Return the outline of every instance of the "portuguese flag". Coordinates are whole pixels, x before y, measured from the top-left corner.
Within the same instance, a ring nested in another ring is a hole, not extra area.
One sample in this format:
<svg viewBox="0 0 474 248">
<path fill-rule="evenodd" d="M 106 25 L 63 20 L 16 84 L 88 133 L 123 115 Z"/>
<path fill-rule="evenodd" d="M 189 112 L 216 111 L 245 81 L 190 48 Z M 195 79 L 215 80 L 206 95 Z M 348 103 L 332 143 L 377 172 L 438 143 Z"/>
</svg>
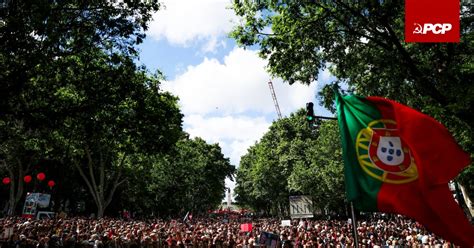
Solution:
<svg viewBox="0 0 474 248">
<path fill-rule="evenodd" d="M 463 247 L 474 247 L 474 229 L 467 219 L 462 210 L 455 201 L 448 187 L 448 182 L 454 178 L 460 171 L 470 163 L 469 155 L 460 148 L 445 127 L 432 118 L 408 107 L 393 101 L 378 97 L 359 97 L 354 95 L 344 96 L 337 95 L 336 99 L 338 114 L 338 120 L 341 133 L 345 170 L 345 181 L 348 200 L 353 202 L 356 208 L 363 211 L 377 211 L 401 214 L 415 219 L 431 231 L 445 239 Z"/>
</svg>

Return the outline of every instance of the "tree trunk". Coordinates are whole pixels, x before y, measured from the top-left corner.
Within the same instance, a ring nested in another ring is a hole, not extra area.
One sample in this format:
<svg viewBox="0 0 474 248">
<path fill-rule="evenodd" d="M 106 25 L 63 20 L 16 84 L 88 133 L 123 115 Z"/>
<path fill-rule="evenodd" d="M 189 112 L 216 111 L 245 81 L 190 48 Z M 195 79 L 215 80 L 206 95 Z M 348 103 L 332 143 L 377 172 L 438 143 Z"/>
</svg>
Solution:
<svg viewBox="0 0 474 248">
<path fill-rule="evenodd" d="M 456 198 L 458 199 L 458 203 L 470 220 L 474 216 L 474 212 L 473 205 L 467 193 L 462 185 L 456 181 L 454 181 L 454 185 L 456 194 Z"/>
<path fill-rule="evenodd" d="M 10 173 L 11 181 L 9 193 L 9 197 L 8 210 L 7 215 L 9 216 L 13 216 L 15 213 L 15 211 L 17 203 L 15 200 L 15 181 L 11 174 Z"/>
<path fill-rule="evenodd" d="M 104 214 L 105 209 L 102 202 L 95 203 L 97 204 L 97 218 L 102 218 Z"/>
<path fill-rule="evenodd" d="M 23 168 L 22 164 L 19 160 L 18 163 L 18 173 L 16 178 L 13 168 L 7 168 L 7 170 L 11 179 L 10 187 L 9 192 L 9 196 L 8 213 L 7 211 L 8 216 L 13 216 L 15 213 L 16 207 L 21 198 L 23 194 L 24 185 L 22 179 L 25 173 L 25 171 Z"/>
<path fill-rule="evenodd" d="M 94 163 L 92 156 L 88 148 L 85 149 L 86 153 L 88 162 L 87 164 L 89 175 L 86 174 L 79 163 L 75 163 L 76 168 L 78 169 L 79 173 L 84 180 L 96 204 L 97 208 L 97 218 L 100 218 L 104 216 L 105 209 L 107 208 L 111 201 L 118 186 L 122 184 L 126 180 L 121 180 L 121 171 L 120 169 L 126 157 L 126 154 L 124 154 L 119 163 L 117 167 L 117 171 L 114 179 L 111 183 L 109 187 L 106 186 L 105 172 L 105 168 L 106 162 L 102 158 L 102 154 L 99 150 L 100 156 L 100 160 L 98 164 Z M 94 172 L 94 166 L 98 167 L 99 173 L 99 183 L 97 183 L 96 176 Z M 106 193 L 108 187 L 108 194 Z"/>
<path fill-rule="evenodd" d="M 23 184 L 20 179 L 18 179 L 18 183 L 16 185 L 15 181 L 15 177 L 11 174 L 10 173 L 11 179 L 11 183 L 9 193 L 8 215 L 9 216 L 13 216 L 15 213 L 16 207 L 18 204 L 23 194 Z M 23 178 L 22 177 L 21 174 L 18 178 Z"/>
</svg>

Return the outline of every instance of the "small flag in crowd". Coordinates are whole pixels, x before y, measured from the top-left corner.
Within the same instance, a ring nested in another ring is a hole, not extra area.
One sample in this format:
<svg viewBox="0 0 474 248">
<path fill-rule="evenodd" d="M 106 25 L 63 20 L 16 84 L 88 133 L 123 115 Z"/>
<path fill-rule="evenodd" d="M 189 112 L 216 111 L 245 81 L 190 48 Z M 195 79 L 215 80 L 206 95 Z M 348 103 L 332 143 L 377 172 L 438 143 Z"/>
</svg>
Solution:
<svg viewBox="0 0 474 248">
<path fill-rule="evenodd" d="M 462 210 L 455 201 L 448 187 L 448 183 L 465 167 L 470 163 L 469 155 L 462 150 L 445 127 L 432 118 L 406 106 L 384 98 L 372 97 L 363 98 L 354 95 L 344 96 L 337 94 L 336 99 L 338 114 L 338 119 L 342 141 L 345 170 L 345 181 L 348 200 L 353 202 L 356 208 L 365 211 L 378 211 L 403 214 L 416 220 L 441 237 L 463 247 L 474 247 L 474 229 L 467 219 Z"/>
<path fill-rule="evenodd" d="M 252 223 L 243 223 L 245 224 L 241 224 L 241 231 L 246 232 L 251 232 L 252 230 Z"/>
<path fill-rule="evenodd" d="M 190 221 L 192 220 L 192 213 L 189 212 L 191 211 L 188 211 L 183 219 L 183 222 L 187 223 L 185 222 Z"/>
</svg>

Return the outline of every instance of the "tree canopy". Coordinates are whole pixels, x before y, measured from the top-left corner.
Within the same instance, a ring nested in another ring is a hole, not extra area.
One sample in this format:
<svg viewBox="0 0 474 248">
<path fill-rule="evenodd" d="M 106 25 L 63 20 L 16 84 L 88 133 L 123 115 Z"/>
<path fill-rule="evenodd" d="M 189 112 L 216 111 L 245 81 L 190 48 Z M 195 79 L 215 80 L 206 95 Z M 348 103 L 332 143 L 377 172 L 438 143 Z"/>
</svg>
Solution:
<svg viewBox="0 0 474 248">
<path fill-rule="evenodd" d="M 258 211 L 262 211 L 267 214 L 281 215 L 285 216 L 289 215 L 289 195 L 311 195 L 316 209 L 322 211 L 331 207 L 335 212 L 344 207 L 344 190 L 340 141 L 338 134 L 337 125 L 334 121 L 328 121 L 318 124 L 318 130 L 313 130 L 305 120 L 305 112 L 301 110 L 285 118 L 274 122 L 267 133 L 253 146 L 249 149 L 247 154 L 243 156 L 236 174 L 236 181 L 237 185 L 235 190 L 239 204 L 250 207 Z"/>
<path fill-rule="evenodd" d="M 404 1 L 351 1 L 335 0 L 333 1 L 235 1 L 232 8 L 241 19 L 230 35 L 242 46 L 257 46 L 262 57 L 268 59 L 268 69 L 271 74 L 282 78 L 291 84 L 296 82 L 306 84 L 316 81 L 321 70 L 328 68 L 336 78 L 334 84 L 346 83 L 349 87 L 349 91 L 365 96 L 372 95 L 383 96 L 401 102 L 432 116 L 447 126 L 465 150 L 473 154 L 474 150 L 474 82 L 474 60 L 473 5 L 461 6 L 461 43 L 404 43 Z M 319 94 L 321 103 L 334 112 L 334 96 L 331 85 L 326 85 Z M 462 175 L 461 180 L 471 186 L 469 192 L 473 192 L 472 165 Z"/>
<path fill-rule="evenodd" d="M 235 167 L 229 163 L 229 159 L 224 157 L 220 147 L 216 144 L 207 144 L 203 139 L 199 138 L 190 139 L 184 136 L 176 145 L 173 151 L 163 157 L 156 159 L 151 170 L 150 176 L 153 179 L 148 182 L 147 188 L 153 199 L 155 199 L 155 207 L 162 213 L 174 214 L 179 213 L 184 214 L 188 211 L 199 214 L 205 214 L 209 210 L 216 209 L 224 197 L 225 187 L 225 177 L 233 178 Z"/>
<path fill-rule="evenodd" d="M 429 103 L 439 105 L 472 127 L 473 119 L 473 72 L 472 67 L 473 61 L 472 6 L 463 6 L 461 17 L 461 40 L 460 44 L 450 43 L 403 43 L 404 27 L 404 6 L 402 1 L 361 1 L 351 2 L 336 0 L 327 1 L 236 1 L 233 6 L 235 13 L 242 18 L 241 23 L 235 27 L 231 35 L 242 45 L 249 46 L 257 44 L 260 48 L 260 55 L 268 59 L 268 68 L 271 73 L 282 78 L 290 83 L 299 82 L 306 84 L 316 81 L 320 70 L 329 67 L 339 81 L 347 82 L 352 89 L 360 94 L 385 96 L 421 108 Z"/>
<path fill-rule="evenodd" d="M 107 0 L 91 1 L 74 0 L 58 1 L 39 0 L 7 1 L 6 8 L 0 10 L 0 64 L 3 69 L 0 74 L 0 173 L 13 179 L 9 186 L 9 214 L 14 214 L 25 195 L 25 191 L 53 192 L 56 210 L 74 209 L 74 204 L 86 204 L 87 212 L 96 211 L 99 217 L 105 214 L 109 206 L 115 215 L 121 206 L 147 214 L 157 211 L 162 216 L 177 214 L 181 210 L 175 207 L 186 201 L 196 203 L 185 207 L 199 211 L 216 206 L 222 198 L 225 177 L 232 175 L 234 169 L 223 155 L 218 145 L 209 145 L 201 139 L 189 140 L 182 132 L 182 115 L 175 96 L 159 88 L 163 77 L 160 72 L 150 73 L 145 67 L 137 65 L 138 51 L 136 46 L 142 42 L 153 13 L 161 7 L 157 1 L 111 1 Z M 46 172 L 48 179 L 55 179 L 57 186 L 48 190 L 44 182 L 24 183 L 23 176 L 41 172 Z M 179 195 L 175 196 L 171 187 L 180 180 L 184 181 Z M 175 170 L 190 176 L 185 178 L 166 174 Z M 165 200 L 173 197 L 179 197 L 172 201 Z M 136 198 L 140 195 L 152 198 Z M 167 175 L 162 178 L 157 175 Z"/>
</svg>

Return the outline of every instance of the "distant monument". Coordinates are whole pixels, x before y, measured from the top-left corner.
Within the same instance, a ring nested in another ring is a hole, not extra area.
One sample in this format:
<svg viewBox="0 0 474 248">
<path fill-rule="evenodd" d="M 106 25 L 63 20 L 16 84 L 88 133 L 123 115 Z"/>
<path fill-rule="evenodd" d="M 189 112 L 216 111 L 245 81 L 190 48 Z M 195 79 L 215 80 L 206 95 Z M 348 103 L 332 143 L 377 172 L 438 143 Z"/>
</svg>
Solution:
<svg viewBox="0 0 474 248">
<path fill-rule="evenodd" d="M 230 209 L 231 208 L 232 200 L 231 192 L 230 188 L 227 188 L 227 209 Z"/>
</svg>

